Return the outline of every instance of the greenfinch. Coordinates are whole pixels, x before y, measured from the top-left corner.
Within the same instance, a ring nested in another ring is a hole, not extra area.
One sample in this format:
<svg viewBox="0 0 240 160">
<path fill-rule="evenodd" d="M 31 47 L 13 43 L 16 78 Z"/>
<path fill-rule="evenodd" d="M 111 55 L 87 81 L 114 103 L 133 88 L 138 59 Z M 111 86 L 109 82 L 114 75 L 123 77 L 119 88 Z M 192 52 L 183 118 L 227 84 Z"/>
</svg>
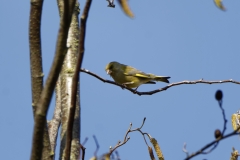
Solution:
<svg viewBox="0 0 240 160">
<path fill-rule="evenodd" d="M 110 62 L 110 63 L 106 65 L 105 70 L 114 80 L 117 83 L 125 86 L 129 88 L 137 88 L 142 84 L 155 84 L 154 80 L 155 81 L 160 81 L 164 82 L 169 83 L 168 79 L 171 77 L 163 76 L 158 76 L 153 74 L 147 73 L 145 73 L 130 66 L 126 65 L 116 62 Z"/>
</svg>

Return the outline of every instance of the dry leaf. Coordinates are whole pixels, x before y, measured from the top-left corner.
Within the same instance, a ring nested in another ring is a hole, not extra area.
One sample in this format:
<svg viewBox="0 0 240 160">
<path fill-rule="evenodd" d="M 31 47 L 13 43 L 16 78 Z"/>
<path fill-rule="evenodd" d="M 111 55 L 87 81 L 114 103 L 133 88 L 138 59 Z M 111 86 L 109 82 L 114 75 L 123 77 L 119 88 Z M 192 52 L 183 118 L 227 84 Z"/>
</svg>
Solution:
<svg viewBox="0 0 240 160">
<path fill-rule="evenodd" d="M 148 146 L 148 149 L 151 160 L 155 160 L 155 159 L 152 148 Z"/>
<path fill-rule="evenodd" d="M 129 4 L 128 6 L 127 0 L 118 0 L 118 1 L 122 8 L 125 13 L 126 14 L 130 17 L 133 18 L 134 16 L 131 10 L 130 9 Z"/>
</svg>

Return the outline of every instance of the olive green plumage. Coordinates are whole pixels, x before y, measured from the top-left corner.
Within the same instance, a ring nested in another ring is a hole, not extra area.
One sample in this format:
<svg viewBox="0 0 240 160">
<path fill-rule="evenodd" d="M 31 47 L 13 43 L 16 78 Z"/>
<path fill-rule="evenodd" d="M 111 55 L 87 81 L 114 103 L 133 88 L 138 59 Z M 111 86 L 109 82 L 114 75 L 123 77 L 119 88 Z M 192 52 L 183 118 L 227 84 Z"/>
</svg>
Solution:
<svg viewBox="0 0 240 160">
<path fill-rule="evenodd" d="M 164 82 L 169 83 L 168 79 L 171 77 L 162 76 L 158 76 L 153 74 L 147 73 L 145 73 L 130 66 L 126 65 L 116 62 L 110 62 L 105 68 L 106 72 L 113 78 L 115 82 L 126 86 L 130 88 L 136 88 L 143 84 L 149 83 L 150 84 L 154 84 L 156 83 L 152 81 L 160 81 Z"/>
</svg>

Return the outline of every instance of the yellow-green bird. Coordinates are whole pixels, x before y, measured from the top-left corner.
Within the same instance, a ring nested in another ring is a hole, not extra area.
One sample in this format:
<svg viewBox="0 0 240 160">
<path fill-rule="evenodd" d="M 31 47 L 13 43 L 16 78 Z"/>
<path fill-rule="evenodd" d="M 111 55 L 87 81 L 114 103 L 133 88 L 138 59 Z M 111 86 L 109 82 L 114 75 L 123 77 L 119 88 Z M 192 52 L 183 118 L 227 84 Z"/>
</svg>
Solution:
<svg viewBox="0 0 240 160">
<path fill-rule="evenodd" d="M 160 81 L 164 82 L 169 83 L 168 79 L 171 77 L 165 76 L 158 76 L 153 74 L 147 73 L 145 73 L 130 66 L 126 65 L 116 62 L 110 62 L 110 63 L 106 65 L 105 69 L 107 73 L 108 74 L 113 78 L 116 83 L 121 84 L 127 87 L 132 88 L 137 88 L 142 84 L 155 84 L 154 80 L 155 81 Z"/>
</svg>

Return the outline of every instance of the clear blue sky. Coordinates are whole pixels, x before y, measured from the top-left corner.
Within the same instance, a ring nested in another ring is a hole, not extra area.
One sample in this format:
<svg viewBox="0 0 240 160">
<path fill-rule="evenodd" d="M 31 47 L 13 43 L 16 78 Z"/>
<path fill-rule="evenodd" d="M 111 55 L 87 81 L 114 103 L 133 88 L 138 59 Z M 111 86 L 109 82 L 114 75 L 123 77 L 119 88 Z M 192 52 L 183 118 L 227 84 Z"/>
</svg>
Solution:
<svg viewBox="0 0 240 160">
<path fill-rule="evenodd" d="M 87 24 L 86 49 L 83 67 L 107 79 L 112 79 L 104 71 L 105 65 L 111 61 L 115 61 L 133 66 L 143 71 L 161 75 L 171 76 L 170 82 L 177 82 L 185 80 L 197 80 L 202 78 L 206 80 L 217 80 L 232 79 L 240 81 L 239 67 L 240 49 L 240 9 L 239 11 L 240 1 L 223 1 L 228 11 L 224 12 L 216 8 L 212 0 L 198 1 L 189 0 L 183 1 L 176 0 L 160 1 L 128 1 L 135 15 L 134 19 L 127 18 L 116 2 L 116 9 L 108 8 L 106 0 L 94 0 L 91 9 Z M 190 153 L 196 151 L 214 139 L 214 129 L 223 129 L 223 122 L 222 115 L 214 96 L 217 89 L 221 89 L 224 94 L 223 105 L 228 120 L 226 133 L 232 132 L 230 117 L 239 109 L 240 86 L 235 84 L 217 84 L 213 85 L 203 84 L 177 86 L 151 96 L 138 96 L 116 86 L 104 83 L 89 75 L 81 72 L 81 121 L 81 140 L 89 137 L 86 147 L 86 159 L 92 157 L 95 150 L 95 145 L 92 135 L 96 135 L 100 145 L 98 156 L 108 151 L 109 146 L 114 146 L 118 140 L 122 140 L 131 122 L 133 123 L 133 128 L 140 126 L 143 118 L 148 117 L 142 130 L 158 140 L 164 155 L 166 159 L 184 159 L 186 155 L 182 151 L 183 143 L 187 142 L 187 148 Z M 1 134 L 0 139 L 1 143 L 0 147 L 2 159 L 29 159 L 30 155 L 33 126 L 33 119 L 31 103 L 31 91 L 28 37 L 28 26 L 30 2 L 26 1 L 2 1 L 0 7 L 0 42 L 1 46 L 0 63 L 1 82 L 0 87 L 1 106 L 0 119 Z M 53 59 L 59 22 L 59 18 L 56 1 L 44 1 L 42 23 L 43 68 L 46 79 Z M 126 160 L 141 159 L 139 160 L 149 159 L 147 148 L 142 137 L 139 133 L 130 133 L 130 142 L 118 149 L 121 159 Z M 235 136 L 221 142 L 217 148 L 211 154 L 198 156 L 195 160 L 210 159 L 229 159 L 232 146 L 240 150 L 239 138 Z M 141 86 L 138 91 L 149 91 L 166 86 L 165 82 L 156 84 Z M 52 116 L 55 101 L 52 101 L 48 115 L 49 120 Z M 80 0 L 82 10 L 85 2 Z"/>
</svg>

